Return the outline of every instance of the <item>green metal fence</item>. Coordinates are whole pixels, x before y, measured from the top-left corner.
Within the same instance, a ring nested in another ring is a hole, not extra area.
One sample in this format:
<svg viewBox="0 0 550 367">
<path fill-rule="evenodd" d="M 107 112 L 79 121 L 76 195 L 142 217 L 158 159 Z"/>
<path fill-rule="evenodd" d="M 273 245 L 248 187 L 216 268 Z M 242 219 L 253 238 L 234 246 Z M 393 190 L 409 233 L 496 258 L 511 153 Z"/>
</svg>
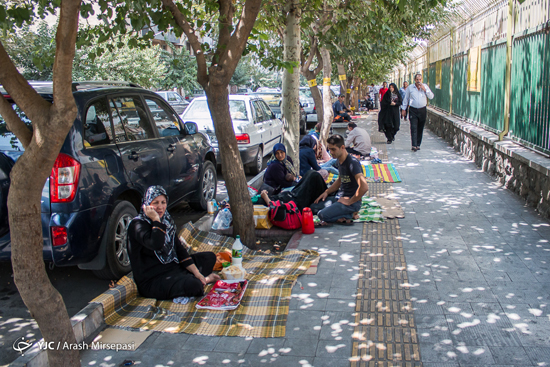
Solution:
<svg viewBox="0 0 550 367">
<path fill-rule="evenodd" d="M 513 61 L 512 66 L 510 119 L 510 137 L 544 152 L 550 152 L 550 37 L 543 26 L 514 37 L 512 52 Z M 468 91 L 467 81 L 468 65 L 468 55 L 466 51 L 453 56 L 452 110 L 453 114 L 467 119 L 497 133 L 504 130 L 504 115 L 506 55 L 506 42 L 500 41 L 483 46 L 481 53 L 481 92 Z M 440 88 L 436 88 L 436 63 L 431 63 L 424 79 L 434 93 L 434 98 L 430 101 L 431 105 L 448 112 L 450 108 L 450 58 L 442 60 Z"/>
<path fill-rule="evenodd" d="M 488 127 L 495 132 L 501 132 L 504 128 L 505 75 L 506 69 L 506 42 L 500 43 L 484 48 L 481 55 L 481 100 L 480 123 Z"/>
<path fill-rule="evenodd" d="M 550 132 L 549 119 L 550 98 L 549 100 L 550 74 L 549 35 L 542 29 L 537 32 L 515 38 L 512 51 L 513 58 L 512 71 L 510 122 L 511 135 L 519 140 L 540 148 L 546 151 L 550 150 L 549 139 Z"/>
</svg>

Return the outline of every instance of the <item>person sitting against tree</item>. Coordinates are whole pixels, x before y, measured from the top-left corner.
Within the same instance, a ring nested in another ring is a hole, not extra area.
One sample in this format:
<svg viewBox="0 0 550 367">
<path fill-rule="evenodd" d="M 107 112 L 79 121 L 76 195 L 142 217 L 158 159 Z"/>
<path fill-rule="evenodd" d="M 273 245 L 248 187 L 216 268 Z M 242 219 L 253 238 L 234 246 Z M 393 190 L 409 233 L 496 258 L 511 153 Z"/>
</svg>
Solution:
<svg viewBox="0 0 550 367">
<path fill-rule="evenodd" d="M 267 189 L 270 194 L 278 194 L 282 189 L 294 186 L 297 175 L 291 158 L 286 156 L 286 149 L 285 145 L 281 143 L 276 143 L 273 149 L 273 155 L 268 162 L 266 171 L 264 175 L 264 185 L 259 189 Z"/>
<path fill-rule="evenodd" d="M 340 95 L 338 99 L 333 105 L 334 119 L 337 120 L 351 121 L 351 117 L 350 116 L 347 112 L 351 112 L 351 110 L 346 107 L 344 103 L 345 99 L 345 95 Z"/>
<path fill-rule="evenodd" d="M 216 281 L 221 278 L 212 272 L 216 261 L 216 255 L 212 252 L 201 252 L 190 255 L 178 237 L 175 224 L 167 210 L 168 196 L 163 186 L 151 186 L 146 190 L 140 214 L 131 221 L 128 228 L 128 250 L 134 279 L 141 297 L 169 300 L 179 297 L 194 297 L 203 295 L 205 285 Z"/>
<path fill-rule="evenodd" d="M 304 176 L 307 171 L 312 170 L 319 171 L 321 168 L 318 163 L 316 157 L 317 142 L 311 135 L 307 135 L 302 138 L 299 144 L 300 173 L 300 176 Z"/>
</svg>

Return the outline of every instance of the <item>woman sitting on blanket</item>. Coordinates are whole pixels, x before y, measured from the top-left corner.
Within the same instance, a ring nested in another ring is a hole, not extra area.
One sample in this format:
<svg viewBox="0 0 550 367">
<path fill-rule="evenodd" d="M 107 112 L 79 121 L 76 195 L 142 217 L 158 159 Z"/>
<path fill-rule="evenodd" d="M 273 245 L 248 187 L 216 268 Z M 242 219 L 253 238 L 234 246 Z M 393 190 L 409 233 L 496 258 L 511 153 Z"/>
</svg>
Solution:
<svg viewBox="0 0 550 367">
<path fill-rule="evenodd" d="M 216 262 L 216 255 L 212 252 L 203 252 L 190 255 L 178 237 L 175 224 L 167 210 L 168 195 L 162 186 L 152 186 L 147 189 L 140 214 L 131 221 L 128 228 L 128 248 L 134 280 L 136 282 L 139 293 L 144 297 L 165 300 L 183 296 L 190 297 L 203 295 L 205 285 L 221 279 L 218 275 L 211 273 Z"/>
<path fill-rule="evenodd" d="M 268 162 L 266 171 L 264 175 L 264 184 L 269 186 L 264 188 L 271 192 L 269 193 L 277 194 L 283 189 L 296 185 L 297 172 L 296 171 L 292 159 L 286 155 L 286 149 L 285 145 L 281 143 L 276 143 L 273 149 L 273 155 Z"/>
</svg>

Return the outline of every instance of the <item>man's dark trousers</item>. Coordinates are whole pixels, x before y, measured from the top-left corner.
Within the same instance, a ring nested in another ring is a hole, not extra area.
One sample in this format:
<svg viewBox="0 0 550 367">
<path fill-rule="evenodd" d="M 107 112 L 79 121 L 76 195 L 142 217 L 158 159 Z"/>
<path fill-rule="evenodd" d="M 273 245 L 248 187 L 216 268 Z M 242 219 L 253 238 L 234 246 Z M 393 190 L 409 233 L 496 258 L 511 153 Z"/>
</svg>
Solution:
<svg viewBox="0 0 550 367">
<path fill-rule="evenodd" d="M 351 121 L 351 119 L 350 115 L 344 112 L 345 113 L 340 113 L 335 116 L 341 116 L 341 118 L 339 120 Z"/>
<path fill-rule="evenodd" d="M 426 107 L 421 108 L 417 108 L 409 107 L 409 116 L 411 137 L 412 147 L 420 147 L 422 140 L 423 132 L 426 120 L 427 115 L 427 111 Z"/>
</svg>

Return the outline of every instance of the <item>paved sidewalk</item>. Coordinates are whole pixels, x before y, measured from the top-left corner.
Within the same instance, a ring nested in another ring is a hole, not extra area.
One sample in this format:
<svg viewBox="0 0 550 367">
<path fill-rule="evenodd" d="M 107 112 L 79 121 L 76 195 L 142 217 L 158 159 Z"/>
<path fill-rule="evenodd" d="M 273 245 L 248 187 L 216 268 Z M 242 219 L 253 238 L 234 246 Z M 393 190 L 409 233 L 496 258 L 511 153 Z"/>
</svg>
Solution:
<svg viewBox="0 0 550 367">
<path fill-rule="evenodd" d="M 415 312 L 416 325 L 421 345 L 421 355 L 424 366 L 442 367 L 461 366 L 550 366 L 550 223 L 541 218 L 518 197 L 504 189 L 469 161 L 459 155 L 442 140 L 427 131 L 420 152 L 411 152 L 407 124 L 399 134 L 397 145 L 389 147 L 389 156 L 396 165 L 403 180 L 403 184 L 394 186 L 407 215 L 400 224 Z"/>
<path fill-rule="evenodd" d="M 81 355 L 83 366 L 117 366 L 125 359 L 140 361 L 142 366 L 317 366 L 425 366 L 429 367 L 534 366 L 550 366 L 550 273 L 550 225 L 515 196 L 494 183 L 491 178 L 459 155 L 443 141 L 426 130 L 420 152 L 411 152 L 408 124 L 404 123 L 395 143 L 387 146 L 382 135 L 375 131 L 375 114 L 359 121 L 359 125 L 368 128 L 376 146 L 384 148 L 380 157 L 395 164 L 403 182 L 394 184 L 392 190 L 405 210 L 406 218 L 382 225 L 371 223 L 349 227 L 338 226 L 316 229 L 315 234 L 303 237 L 298 248 L 318 250 L 321 256 L 317 274 L 301 276 L 293 291 L 285 338 L 267 338 L 211 337 L 181 334 L 154 333 L 134 352 L 85 351 Z M 390 312 L 376 305 L 376 296 L 383 303 L 400 306 L 391 311 L 393 318 L 383 316 Z M 412 352 L 396 353 L 395 348 L 397 334 Z M 371 195 L 381 190 L 382 185 L 387 189 L 391 183 L 371 185 Z M 396 259 L 391 270 L 383 260 L 389 257 Z M 372 328 L 373 320 L 385 323 L 387 327 Z M 379 292 L 366 292 L 375 285 L 382 287 Z M 363 318 L 370 311 L 373 319 Z"/>
</svg>

